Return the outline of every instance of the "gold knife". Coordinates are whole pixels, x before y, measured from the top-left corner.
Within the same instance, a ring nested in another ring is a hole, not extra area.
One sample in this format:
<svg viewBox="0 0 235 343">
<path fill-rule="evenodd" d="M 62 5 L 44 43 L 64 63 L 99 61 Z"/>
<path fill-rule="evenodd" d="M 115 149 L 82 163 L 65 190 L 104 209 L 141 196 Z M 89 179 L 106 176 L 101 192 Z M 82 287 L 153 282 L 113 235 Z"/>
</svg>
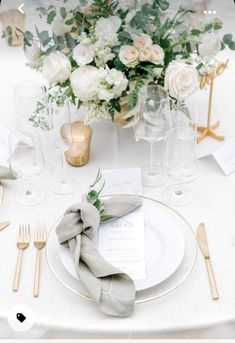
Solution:
<svg viewBox="0 0 235 343">
<path fill-rule="evenodd" d="M 211 289 L 212 299 L 214 300 L 218 300 L 219 298 L 216 282 L 212 266 L 209 250 L 206 232 L 205 226 L 202 222 L 198 227 L 197 234 L 197 238 L 200 249 L 205 259 L 208 275 Z"/>
<path fill-rule="evenodd" d="M 11 222 L 7 221 L 5 222 L 1 222 L 0 225 L 0 231 L 4 229 L 11 224 L 9 223 Z"/>
</svg>

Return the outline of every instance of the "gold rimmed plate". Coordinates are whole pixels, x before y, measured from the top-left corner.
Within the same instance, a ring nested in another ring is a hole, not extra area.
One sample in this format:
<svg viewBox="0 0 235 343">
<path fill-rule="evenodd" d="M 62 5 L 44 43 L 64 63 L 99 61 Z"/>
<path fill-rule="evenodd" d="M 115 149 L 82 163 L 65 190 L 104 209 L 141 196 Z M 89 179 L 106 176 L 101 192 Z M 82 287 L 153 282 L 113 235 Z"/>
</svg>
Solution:
<svg viewBox="0 0 235 343">
<path fill-rule="evenodd" d="M 150 198 L 140 196 L 143 200 L 143 209 L 145 220 L 145 236 L 147 244 L 151 241 L 151 247 L 146 247 L 146 271 L 146 280 L 142 280 L 142 284 L 149 287 L 141 287 L 137 288 L 136 299 L 136 303 L 144 302 L 156 299 L 171 292 L 183 283 L 190 275 L 194 267 L 197 255 L 197 244 L 194 233 L 188 222 L 177 212 L 166 205 L 160 202 Z M 49 266 L 53 274 L 64 287 L 84 298 L 90 299 L 87 292 L 76 277 L 61 259 L 61 247 L 58 242 L 56 234 L 56 229 L 61 217 L 53 227 L 49 234 L 46 253 Z M 178 254 L 178 258 L 177 263 L 175 261 L 174 254 Z M 165 234 L 163 222 L 165 226 Z"/>
</svg>

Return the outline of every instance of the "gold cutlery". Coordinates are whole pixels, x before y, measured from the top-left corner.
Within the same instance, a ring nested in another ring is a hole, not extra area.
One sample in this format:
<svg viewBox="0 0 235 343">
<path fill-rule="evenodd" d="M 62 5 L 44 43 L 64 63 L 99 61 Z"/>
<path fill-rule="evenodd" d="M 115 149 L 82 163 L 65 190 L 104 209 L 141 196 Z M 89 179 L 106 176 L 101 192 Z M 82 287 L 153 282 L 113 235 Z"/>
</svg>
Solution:
<svg viewBox="0 0 235 343">
<path fill-rule="evenodd" d="M 35 271 L 34 282 L 34 286 L 33 295 L 34 297 L 38 297 L 39 296 L 40 276 L 41 255 L 41 253 L 42 249 L 46 246 L 47 238 L 46 225 L 44 224 L 38 224 L 37 227 L 37 231 L 35 237 L 34 245 L 37 250 L 36 261 Z"/>
<path fill-rule="evenodd" d="M 0 231 L 4 229 L 11 224 L 10 223 L 9 221 L 4 221 L 6 222 L 1 222 L 0 225 Z"/>
<path fill-rule="evenodd" d="M 23 251 L 29 247 L 30 241 L 30 225 L 24 224 L 26 225 L 20 225 L 19 230 L 17 242 L 17 247 L 19 250 L 18 255 L 16 268 L 14 280 L 13 285 L 13 291 L 16 292 L 17 292 L 19 288 L 19 284 L 21 271 L 22 259 Z"/>
<path fill-rule="evenodd" d="M 197 237 L 200 249 L 205 260 L 209 279 L 211 289 L 212 299 L 214 300 L 218 300 L 219 296 L 218 292 L 215 278 L 211 261 L 208 244 L 206 231 L 205 226 L 202 222 L 198 228 L 197 233 Z"/>
</svg>

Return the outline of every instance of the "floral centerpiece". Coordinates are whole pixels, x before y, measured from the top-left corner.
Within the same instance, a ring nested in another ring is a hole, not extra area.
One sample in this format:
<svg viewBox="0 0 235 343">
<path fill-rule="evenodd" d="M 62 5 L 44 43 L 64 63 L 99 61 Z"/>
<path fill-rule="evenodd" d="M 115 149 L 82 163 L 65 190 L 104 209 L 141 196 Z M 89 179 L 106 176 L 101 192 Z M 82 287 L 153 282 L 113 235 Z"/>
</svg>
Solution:
<svg viewBox="0 0 235 343">
<path fill-rule="evenodd" d="M 28 31 L 24 32 L 24 47 L 29 66 L 38 69 L 49 83 L 49 92 L 55 90 L 57 95 L 63 93 L 78 107 L 82 104 L 87 106 L 87 123 L 102 117 L 115 119 L 116 114 L 123 112 L 127 113 L 126 118 L 133 118 L 140 88 L 147 84 L 156 83 L 163 86 L 173 98 L 179 96 L 183 99 L 193 93 L 198 84 L 199 76 L 205 74 L 216 62 L 215 55 L 227 45 L 234 50 L 235 46 L 232 35 L 228 34 L 221 38 L 219 34 L 222 24 L 217 18 L 208 23 L 200 20 L 193 26 L 193 17 L 196 13 L 196 9 L 183 3 L 174 10 L 167 0 L 140 0 L 136 1 L 96 0 L 89 4 L 84 0 L 80 0 L 80 5 L 75 8 L 66 7 L 66 1 L 60 6 L 52 5 L 48 8 L 41 7 L 37 9 L 39 14 L 52 28 L 48 31 L 40 31 L 36 28 L 35 34 Z"/>
</svg>

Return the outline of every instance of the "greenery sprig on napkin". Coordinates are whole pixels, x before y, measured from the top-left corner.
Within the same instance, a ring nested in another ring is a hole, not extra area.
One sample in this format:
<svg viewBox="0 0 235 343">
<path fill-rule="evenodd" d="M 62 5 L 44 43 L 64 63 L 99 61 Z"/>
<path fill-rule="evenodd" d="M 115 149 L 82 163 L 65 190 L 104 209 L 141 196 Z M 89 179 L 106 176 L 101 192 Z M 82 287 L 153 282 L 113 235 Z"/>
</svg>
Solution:
<svg viewBox="0 0 235 343">
<path fill-rule="evenodd" d="M 113 219 L 117 219 L 117 217 L 111 215 L 105 214 L 103 214 L 105 210 L 105 206 L 100 197 L 100 195 L 105 185 L 105 183 L 102 179 L 102 175 L 100 171 L 100 169 L 93 184 L 88 188 L 90 188 L 89 192 L 87 196 L 87 201 L 93 205 L 95 207 L 96 207 L 100 214 L 100 219 L 102 223 Z M 98 190 L 96 189 L 98 186 Z M 100 185 L 101 182 L 101 187 Z"/>
</svg>

